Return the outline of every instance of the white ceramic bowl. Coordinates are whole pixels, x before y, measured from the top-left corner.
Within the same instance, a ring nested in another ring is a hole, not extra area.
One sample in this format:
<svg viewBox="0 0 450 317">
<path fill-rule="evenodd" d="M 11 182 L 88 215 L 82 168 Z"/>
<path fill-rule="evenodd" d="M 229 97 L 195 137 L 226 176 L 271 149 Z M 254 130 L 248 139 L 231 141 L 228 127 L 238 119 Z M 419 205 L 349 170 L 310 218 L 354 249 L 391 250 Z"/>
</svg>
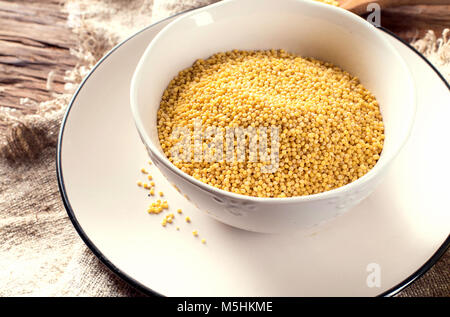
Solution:
<svg viewBox="0 0 450 317">
<path fill-rule="evenodd" d="M 257 232 L 276 232 L 311 227 L 330 219 L 348 210 L 370 194 L 379 183 L 390 164 L 405 143 L 411 129 L 415 112 L 415 88 L 410 71 L 401 57 L 374 26 L 346 10 L 311 1 L 299 0 L 228 0 L 185 14 L 164 28 L 149 45 L 139 63 L 132 80 L 131 89 L 131 105 L 137 128 L 153 162 L 169 180 L 198 207 L 212 217 L 229 225 Z M 215 53 L 238 49 L 246 50 L 281 49 L 307 57 L 311 57 L 330 62 L 359 77 L 363 85 L 374 93 L 380 105 L 385 127 L 385 145 L 379 160 L 373 169 L 354 182 L 333 190 L 308 196 L 285 198 L 260 198 L 241 195 L 221 190 L 201 182 L 178 169 L 165 156 L 159 144 L 156 122 L 161 97 L 169 82 L 179 71 L 192 65 L 195 60 L 208 57 Z"/>
</svg>

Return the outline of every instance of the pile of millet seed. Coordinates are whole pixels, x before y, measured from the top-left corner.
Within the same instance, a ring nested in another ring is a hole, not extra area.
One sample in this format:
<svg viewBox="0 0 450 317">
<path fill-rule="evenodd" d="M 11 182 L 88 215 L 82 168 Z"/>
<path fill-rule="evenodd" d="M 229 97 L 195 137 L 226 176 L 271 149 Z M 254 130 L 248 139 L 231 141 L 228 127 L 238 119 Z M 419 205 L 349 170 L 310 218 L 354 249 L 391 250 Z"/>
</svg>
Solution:
<svg viewBox="0 0 450 317">
<path fill-rule="evenodd" d="M 169 84 L 162 97 L 158 114 L 157 127 L 161 146 L 165 154 L 178 168 L 197 179 L 218 188 L 240 194 L 261 197 L 289 197 L 315 194 L 346 185 L 367 173 L 378 162 L 384 141 L 384 126 L 376 97 L 361 85 L 358 78 L 329 63 L 288 53 L 283 50 L 245 51 L 234 50 L 229 52 L 215 54 L 205 60 L 199 59 L 190 67 L 181 71 Z M 172 132 L 177 127 L 186 127 L 193 133 L 195 120 L 200 120 L 203 129 L 217 126 L 224 134 L 227 127 L 257 128 L 275 126 L 279 128 L 279 165 L 276 171 L 269 173 L 261 172 L 261 166 L 267 162 L 236 161 L 230 162 L 226 160 L 216 162 L 176 160 L 172 157 L 171 149 L 179 140 L 172 138 Z"/>
</svg>

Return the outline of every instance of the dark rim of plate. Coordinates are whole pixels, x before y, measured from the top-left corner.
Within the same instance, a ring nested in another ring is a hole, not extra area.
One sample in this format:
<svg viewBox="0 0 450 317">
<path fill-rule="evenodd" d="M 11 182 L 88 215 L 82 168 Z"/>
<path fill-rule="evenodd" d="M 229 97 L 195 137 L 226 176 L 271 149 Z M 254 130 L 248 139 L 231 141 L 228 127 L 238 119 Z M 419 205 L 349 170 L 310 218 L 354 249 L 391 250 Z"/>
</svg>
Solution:
<svg viewBox="0 0 450 317">
<path fill-rule="evenodd" d="M 113 272 L 122 279 L 144 294 L 156 296 L 165 296 L 147 287 L 131 277 L 127 274 L 119 269 L 107 258 L 101 252 L 89 238 L 79 223 L 71 206 L 65 189 L 61 161 L 61 148 L 65 125 L 72 107 L 80 91 L 91 75 L 108 57 L 129 40 L 150 28 L 158 24 L 195 9 L 191 9 L 174 15 L 152 24 L 148 26 L 127 38 L 110 50 L 106 55 L 101 58 L 83 80 L 74 94 L 70 102 L 63 118 L 57 143 L 56 164 L 58 184 L 60 192 L 65 208 L 72 223 L 78 233 L 84 242 L 97 257 L 104 264 Z M 379 297 L 393 296 L 411 284 L 428 271 L 442 256 L 450 246 L 450 234 L 445 241 L 424 265 L 403 281 L 390 289 L 378 295 Z M 450 90 L 450 86 L 441 73 L 419 52 L 409 44 L 404 41 L 395 34 L 388 30 L 382 27 L 378 28 L 401 42 L 416 53 L 419 56 L 431 67 Z"/>
</svg>

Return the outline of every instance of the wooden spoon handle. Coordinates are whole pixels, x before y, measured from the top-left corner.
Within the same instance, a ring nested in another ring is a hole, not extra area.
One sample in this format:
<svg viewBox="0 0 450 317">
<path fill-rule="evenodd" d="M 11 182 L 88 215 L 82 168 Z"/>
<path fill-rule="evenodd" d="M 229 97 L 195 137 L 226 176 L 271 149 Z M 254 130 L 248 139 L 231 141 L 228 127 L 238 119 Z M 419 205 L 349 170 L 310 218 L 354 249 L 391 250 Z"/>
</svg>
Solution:
<svg viewBox="0 0 450 317">
<path fill-rule="evenodd" d="M 343 8 L 353 12 L 357 14 L 362 14 L 367 13 L 367 6 L 371 3 L 377 3 L 382 8 L 387 8 L 400 6 L 413 5 L 450 5 L 450 0 L 377 0 L 379 1 L 373 0 L 341 0 L 339 5 Z"/>
</svg>

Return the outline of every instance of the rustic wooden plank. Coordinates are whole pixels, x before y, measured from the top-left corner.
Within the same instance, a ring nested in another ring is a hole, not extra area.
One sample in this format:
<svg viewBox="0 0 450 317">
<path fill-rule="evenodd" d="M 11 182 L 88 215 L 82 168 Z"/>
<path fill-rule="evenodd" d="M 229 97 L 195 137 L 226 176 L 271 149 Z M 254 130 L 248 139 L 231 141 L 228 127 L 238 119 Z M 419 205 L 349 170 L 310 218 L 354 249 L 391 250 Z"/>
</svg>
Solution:
<svg viewBox="0 0 450 317">
<path fill-rule="evenodd" d="M 407 6 L 382 10 L 381 19 L 381 25 L 385 27 L 398 35 L 407 42 L 410 42 L 415 39 L 420 38 L 429 30 L 433 30 L 439 36 L 445 28 L 450 28 L 450 5 L 429 6 L 419 5 L 417 6 Z"/>
<path fill-rule="evenodd" d="M 67 37 L 68 28 L 64 25 L 52 24 L 54 23 L 45 24 L 35 21 L 26 22 L 24 21 L 17 21 L 14 19 L 0 19 L 0 28 L 2 37 L 9 38 L 23 38 L 38 42 L 50 47 L 70 48 L 74 46 L 76 42 L 73 37 Z"/>
<path fill-rule="evenodd" d="M 46 0 L 32 1 L 28 0 L 12 1 L 6 1 L 0 0 L 0 106 L 16 110 L 19 115 L 33 113 L 37 110 L 31 105 L 26 106 L 20 103 L 21 98 L 27 98 L 38 103 L 51 99 L 54 93 L 64 93 L 64 76 L 66 71 L 73 69 L 78 59 L 70 54 L 70 48 L 77 48 L 77 39 L 66 24 L 67 14 L 62 11 L 63 5 L 63 0 Z M 51 90 L 47 90 L 47 79 L 50 72 L 52 72 L 53 81 Z M 0 126 L 0 131 L 5 128 Z"/>
<path fill-rule="evenodd" d="M 51 2 L 41 1 L 0 1 L 0 16 L 14 19 L 18 21 L 30 22 L 46 24 L 53 23 L 58 23 L 67 17 L 61 10 L 63 3 L 62 1 Z"/>
<path fill-rule="evenodd" d="M 43 41 L 39 41 L 43 46 L 30 45 L 19 42 L 12 39 L 10 40 L 2 40 L 2 47 L 0 53 L 0 64 L 8 64 L 25 66 L 41 64 L 47 66 L 54 64 L 56 59 L 61 66 L 69 66 L 73 65 L 74 57 L 67 53 L 67 49 L 62 49 L 51 45 Z"/>
</svg>

